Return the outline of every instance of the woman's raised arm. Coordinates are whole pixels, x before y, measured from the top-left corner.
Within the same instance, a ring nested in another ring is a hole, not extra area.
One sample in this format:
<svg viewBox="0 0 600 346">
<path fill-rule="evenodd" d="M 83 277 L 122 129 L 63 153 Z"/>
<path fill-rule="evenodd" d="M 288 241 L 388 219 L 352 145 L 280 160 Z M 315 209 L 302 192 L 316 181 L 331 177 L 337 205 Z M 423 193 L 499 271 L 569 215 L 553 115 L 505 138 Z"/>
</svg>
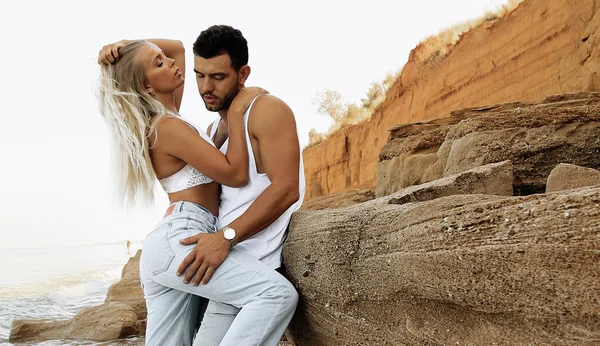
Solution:
<svg viewBox="0 0 600 346">
<path fill-rule="evenodd" d="M 180 69 L 181 74 L 185 79 L 185 50 L 182 42 L 178 40 L 162 39 L 145 39 L 143 40 L 154 44 L 160 48 L 164 53 L 168 57 L 175 60 L 175 65 Z M 134 41 L 125 39 L 114 43 L 106 45 L 100 50 L 98 57 L 98 64 L 111 64 L 119 60 L 119 49 Z M 174 92 L 174 101 L 177 111 L 179 111 L 182 99 L 184 87 L 184 84 Z"/>
</svg>

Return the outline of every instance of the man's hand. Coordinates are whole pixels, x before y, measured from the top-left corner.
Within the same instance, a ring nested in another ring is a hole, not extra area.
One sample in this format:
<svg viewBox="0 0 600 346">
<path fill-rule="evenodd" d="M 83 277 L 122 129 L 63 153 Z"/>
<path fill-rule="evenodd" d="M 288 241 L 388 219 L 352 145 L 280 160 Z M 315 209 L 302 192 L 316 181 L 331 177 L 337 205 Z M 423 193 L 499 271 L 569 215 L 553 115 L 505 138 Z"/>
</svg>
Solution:
<svg viewBox="0 0 600 346">
<path fill-rule="evenodd" d="M 177 276 L 181 276 L 185 272 L 184 283 L 189 283 L 194 277 L 193 285 L 198 286 L 202 281 L 202 285 L 208 283 L 215 271 L 223 262 L 227 256 L 231 247 L 231 243 L 224 238 L 222 231 L 220 231 L 215 234 L 210 234 L 202 233 L 180 240 L 180 243 L 186 245 L 196 244 L 195 248 L 188 254 L 179 267 L 177 272 Z"/>
</svg>

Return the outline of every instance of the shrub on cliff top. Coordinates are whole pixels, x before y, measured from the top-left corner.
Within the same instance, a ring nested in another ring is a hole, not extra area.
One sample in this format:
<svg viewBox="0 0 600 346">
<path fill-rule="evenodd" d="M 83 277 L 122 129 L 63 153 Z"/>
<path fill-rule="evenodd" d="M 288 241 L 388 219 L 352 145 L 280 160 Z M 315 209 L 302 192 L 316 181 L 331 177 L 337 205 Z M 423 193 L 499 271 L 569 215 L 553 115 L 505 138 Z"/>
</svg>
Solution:
<svg viewBox="0 0 600 346">
<path fill-rule="evenodd" d="M 373 81 L 366 94 L 366 98 L 361 99 L 361 104 L 359 105 L 352 103 L 344 104 L 339 90 L 327 89 L 316 94 L 312 101 L 313 105 L 317 106 L 317 112 L 322 115 L 328 116 L 333 120 L 333 124 L 325 134 L 319 133 L 314 128 L 309 131 L 309 145 L 313 145 L 321 142 L 328 137 L 328 135 L 346 126 L 356 124 L 370 117 L 375 108 L 385 100 L 387 92 L 390 87 L 396 79 L 398 75 L 388 73 L 384 79 L 380 82 Z"/>
</svg>

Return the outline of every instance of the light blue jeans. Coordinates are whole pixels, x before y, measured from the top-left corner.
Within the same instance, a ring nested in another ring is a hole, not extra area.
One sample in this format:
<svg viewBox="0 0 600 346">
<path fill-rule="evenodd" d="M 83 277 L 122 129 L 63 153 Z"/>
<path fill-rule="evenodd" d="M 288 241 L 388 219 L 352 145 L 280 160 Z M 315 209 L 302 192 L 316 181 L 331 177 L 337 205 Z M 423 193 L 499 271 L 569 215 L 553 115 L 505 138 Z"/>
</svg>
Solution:
<svg viewBox="0 0 600 346">
<path fill-rule="evenodd" d="M 195 286 L 183 283 L 183 278 L 175 275 L 180 264 L 195 245 L 181 245 L 178 240 L 200 233 L 216 233 L 216 217 L 201 206 L 190 202 L 176 202 L 172 214 L 164 218 L 145 239 L 140 262 L 140 277 L 148 310 L 146 338 L 146 345 L 177 346 L 191 345 L 194 340 L 200 305 L 203 297 L 209 300 L 207 311 L 215 312 L 215 308 L 227 311 L 225 320 L 219 321 L 219 312 L 209 314 L 202 322 L 195 345 L 247 346 L 256 345 L 277 345 L 292 317 L 298 300 L 298 294 L 290 282 L 277 272 L 245 252 L 233 248 L 226 259 L 216 271 L 207 285 Z"/>
</svg>

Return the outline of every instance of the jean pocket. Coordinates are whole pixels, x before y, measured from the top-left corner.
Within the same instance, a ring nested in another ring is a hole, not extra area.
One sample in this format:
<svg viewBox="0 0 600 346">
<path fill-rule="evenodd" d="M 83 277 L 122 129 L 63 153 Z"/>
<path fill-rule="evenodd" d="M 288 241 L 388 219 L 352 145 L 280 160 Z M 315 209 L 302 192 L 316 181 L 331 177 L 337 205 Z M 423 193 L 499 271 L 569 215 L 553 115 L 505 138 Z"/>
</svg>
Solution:
<svg viewBox="0 0 600 346">
<path fill-rule="evenodd" d="M 198 219 L 190 219 L 188 225 L 188 229 L 192 234 L 205 233 L 215 233 L 217 232 L 216 225 L 206 220 L 201 218 L 196 218 Z"/>
<path fill-rule="evenodd" d="M 172 224 L 167 224 L 150 233 L 146 238 L 143 245 L 143 249 L 141 259 L 141 264 L 143 264 L 147 271 L 153 275 L 157 275 L 167 271 L 175 257 L 175 254 L 168 238 L 168 231 Z"/>
</svg>

